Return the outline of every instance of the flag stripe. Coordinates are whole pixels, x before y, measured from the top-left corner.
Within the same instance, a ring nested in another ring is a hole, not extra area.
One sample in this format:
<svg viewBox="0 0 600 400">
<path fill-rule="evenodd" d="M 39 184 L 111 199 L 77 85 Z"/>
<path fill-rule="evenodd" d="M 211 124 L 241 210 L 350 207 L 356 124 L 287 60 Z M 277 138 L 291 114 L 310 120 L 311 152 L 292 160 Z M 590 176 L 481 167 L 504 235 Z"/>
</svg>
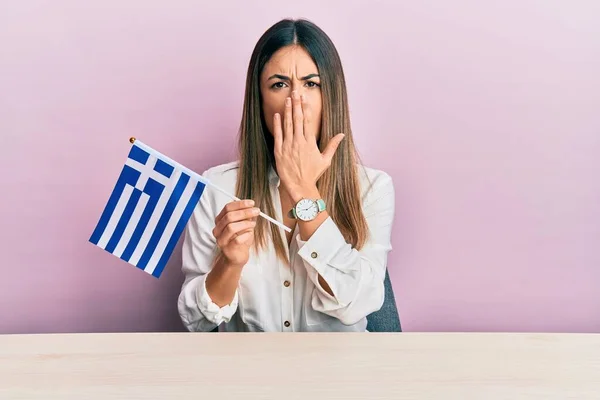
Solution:
<svg viewBox="0 0 600 400">
<path fill-rule="evenodd" d="M 134 188 L 132 193 L 123 211 L 120 216 L 119 220 L 111 237 L 105 249 L 107 251 L 112 253 L 118 244 L 137 205 L 142 192 L 138 189 Z"/>
<path fill-rule="evenodd" d="M 133 253 L 128 261 L 133 265 L 137 265 L 145 250 L 146 249 L 159 220 L 165 208 L 172 191 L 182 173 L 180 170 L 175 170 L 175 173 L 163 191 L 159 199 L 155 209 L 151 216 L 145 229 Z"/>
<path fill-rule="evenodd" d="M 152 273 L 153 276 L 158 277 L 160 276 L 168 261 L 187 223 L 205 188 L 205 184 L 197 181 L 195 190 L 178 222 L 172 235 L 156 267 Z"/>
<path fill-rule="evenodd" d="M 138 245 L 142 236 L 159 201 L 164 189 L 164 186 L 154 180 L 150 179 L 147 183 L 143 193 L 149 194 L 149 198 L 142 215 L 124 251 L 120 256 L 124 261 L 128 261 L 131 257 Z"/>
<path fill-rule="evenodd" d="M 129 185 L 134 186 L 141 174 L 140 172 L 126 165 L 125 165 L 119 177 L 111 195 L 95 229 L 90 238 L 89 241 L 97 245 L 99 242 L 120 199 L 126 186 Z"/>
<path fill-rule="evenodd" d="M 127 185 L 124 189 L 122 194 L 116 206 L 112 215 L 109 220 L 103 233 L 97 244 L 100 248 L 106 249 L 107 244 L 111 238 L 117 225 L 128 202 L 135 187 Z"/>
<path fill-rule="evenodd" d="M 122 255 L 124 251 L 130 242 L 133 235 L 134 231 L 138 225 L 143 212 L 146 208 L 149 200 L 149 196 L 145 193 L 142 192 L 139 200 L 135 209 L 132 214 L 120 240 L 114 251 L 112 253 L 119 258 L 123 259 Z"/>
<path fill-rule="evenodd" d="M 154 251 L 156 246 L 159 241 L 170 218 L 182 194 L 190 179 L 190 177 L 186 174 L 182 173 L 172 193 L 160 218 L 149 242 L 137 266 L 137 267 L 144 270 Z"/>
<path fill-rule="evenodd" d="M 190 180 L 178 200 L 172 213 L 169 218 L 165 227 L 157 243 L 154 247 L 154 251 L 145 267 L 145 271 L 151 274 L 154 270 L 160 259 L 176 226 L 179 219 L 183 213 L 188 201 L 193 194 L 195 189 L 195 181 Z"/>
</svg>

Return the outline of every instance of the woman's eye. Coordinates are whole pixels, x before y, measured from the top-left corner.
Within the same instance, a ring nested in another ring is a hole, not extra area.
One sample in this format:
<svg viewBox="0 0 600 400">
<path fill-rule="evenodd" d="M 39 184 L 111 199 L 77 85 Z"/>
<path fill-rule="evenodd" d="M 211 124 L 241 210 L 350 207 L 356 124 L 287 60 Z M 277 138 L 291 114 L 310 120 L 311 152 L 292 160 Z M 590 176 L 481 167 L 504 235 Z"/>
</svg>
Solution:
<svg viewBox="0 0 600 400">
<path fill-rule="evenodd" d="M 285 87 L 285 83 L 283 82 L 276 82 L 276 83 L 272 85 L 272 89 L 273 88 L 279 89 Z"/>
<path fill-rule="evenodd" d="M 271 88 L 276 89 L 281 89 L 287 86 L 288 85 L 284 82 L 275 82 L 271 87 Z M 320 87 L 320 84 L 317 83 L 312 81 L 308 81 L 304 84 L 309 88 Z"/>
</svg>

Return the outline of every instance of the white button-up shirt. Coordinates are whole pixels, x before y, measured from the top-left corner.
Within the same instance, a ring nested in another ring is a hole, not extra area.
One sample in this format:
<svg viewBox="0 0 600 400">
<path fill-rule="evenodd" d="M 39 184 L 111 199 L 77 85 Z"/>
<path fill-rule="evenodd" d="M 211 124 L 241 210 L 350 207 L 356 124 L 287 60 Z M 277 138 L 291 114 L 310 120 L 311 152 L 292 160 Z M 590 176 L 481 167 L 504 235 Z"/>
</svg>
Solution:
<svg viewBox="0 0 600 400">
<path fill-rule="evenodd" d="M 182 251 L 182 268 L 185 278 L 178 300 L 178 309 L 185 327 L 190 331 L 209 331 L 218 326 L 224 331 L 366 331 L 367 315 L 381 308 L 384 298 L 384 282 L 388 254 L 391 249 L 391 233 L 394 216 L 394 189 L 391 176 L 381 171 L 361 166 L 359 173 L 363 211 L 370 231 L 367 242 L 359 252 L 348 244 L 331 217 L 327 218 L 307 241 L 302 242 L 297 225 L 288 249 L 284 230 L 280 228 L 290 261 L 290 267 L 278 259 L 272 243 L 257 253 L 251 251 L 249 261 L 243 268 L 241 277 L 232 302 L 222 308 L 213 303 L 206 289 L 205 280 L 211 269 L 216 252 L 216 240 L 212 233 L 216 217 L 231 199 L 208 185 L 186 227 Z M 204 172 L 203 176 L 222 189 L 234 195 L 239 162 L 216 166 Z M 282 212 L 278 188 L 280 180 L 272 168 L 269 180 L 272 196 L 277 214 L 270 216 L 282 222 Z M 319 273 L 328 284 L 335 296 L 328 294 L 318 282 Z"/>
</svg>

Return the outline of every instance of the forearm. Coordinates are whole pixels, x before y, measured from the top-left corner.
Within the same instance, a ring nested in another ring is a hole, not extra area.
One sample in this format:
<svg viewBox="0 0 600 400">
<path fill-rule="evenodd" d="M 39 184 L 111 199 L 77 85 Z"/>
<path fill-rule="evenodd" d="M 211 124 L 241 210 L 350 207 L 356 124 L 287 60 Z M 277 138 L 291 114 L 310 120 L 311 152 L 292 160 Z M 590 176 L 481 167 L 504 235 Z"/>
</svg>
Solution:
<svg viewBox="0 0 600 400">
<path fill-rule="evenodd" d="M 369 229 L 369 238 L 360 249 L 355 248 L 345 237 L 332 219 L 328 217 L 311 236 L 307 242 L 298 237 L 298 254 L 303 260 L 309 277 L 318 289 L 314 291 L 311 303 L 314 309 L 334 317 L 347 324 L 354 323 L 370 313 L 380 308 L 385 296 L 384 284 L 388 253 L 392 250 L 391 241 L 391 233 L 394 214 L 394 190 L 393 183 L 388 175 L 381 174 L 373 180 L 372 190 L 363 200 L 363 210 Z M 334 295 L 328 290 L 319 290 L 325 288 L 322 281 L 327 282 Z"/>
<path fill-rule="evenodd" d="M 230 304 L 233 301 L 235 294 L 241 275 L 242 267 L 228 265 L 225 259 L 221 257 L 215 264 L 211 271 L 207 275 L 205 284 L 207 292 L 213 302 L 220 307 Z"/>
<path fill-rule="evenodd" d="M 301 240 L 308 241 L 319 227 L 329 216 L 328 211 L 322 211 L 313 221 L 304 221 L 298 220 L 299 231 Z M 316 200 L 322 198 L 318 190 L 315 186 L 308 186 L 305 188 L 300 188 L 294 191 L 291 197 L 294 204 L 304 198 L 308 198 Z M 333 297 L 333 292 L 323 277 L 319 275 L 318 281 L 322 288 Z"/>
</svg>

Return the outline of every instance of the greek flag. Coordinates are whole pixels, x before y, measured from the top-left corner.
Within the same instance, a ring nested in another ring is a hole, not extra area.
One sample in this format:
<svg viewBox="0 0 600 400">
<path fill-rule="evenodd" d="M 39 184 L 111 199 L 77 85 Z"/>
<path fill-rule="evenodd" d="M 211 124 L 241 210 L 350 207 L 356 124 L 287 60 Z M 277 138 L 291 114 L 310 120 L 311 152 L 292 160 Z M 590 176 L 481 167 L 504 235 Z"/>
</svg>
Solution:
<svg viewBox="0 0 600 400">
<path fill-rule="evenodd" d="M 110 253 L 158 278 L 161 274 L 171 255 L 185 226 L 204 191 L 207 181 L 202 181 L 202 177 L 159 153 L 137 140 L 132 138 L 133 144 L 120 175 L 89 241 Z"/>
</svg>

